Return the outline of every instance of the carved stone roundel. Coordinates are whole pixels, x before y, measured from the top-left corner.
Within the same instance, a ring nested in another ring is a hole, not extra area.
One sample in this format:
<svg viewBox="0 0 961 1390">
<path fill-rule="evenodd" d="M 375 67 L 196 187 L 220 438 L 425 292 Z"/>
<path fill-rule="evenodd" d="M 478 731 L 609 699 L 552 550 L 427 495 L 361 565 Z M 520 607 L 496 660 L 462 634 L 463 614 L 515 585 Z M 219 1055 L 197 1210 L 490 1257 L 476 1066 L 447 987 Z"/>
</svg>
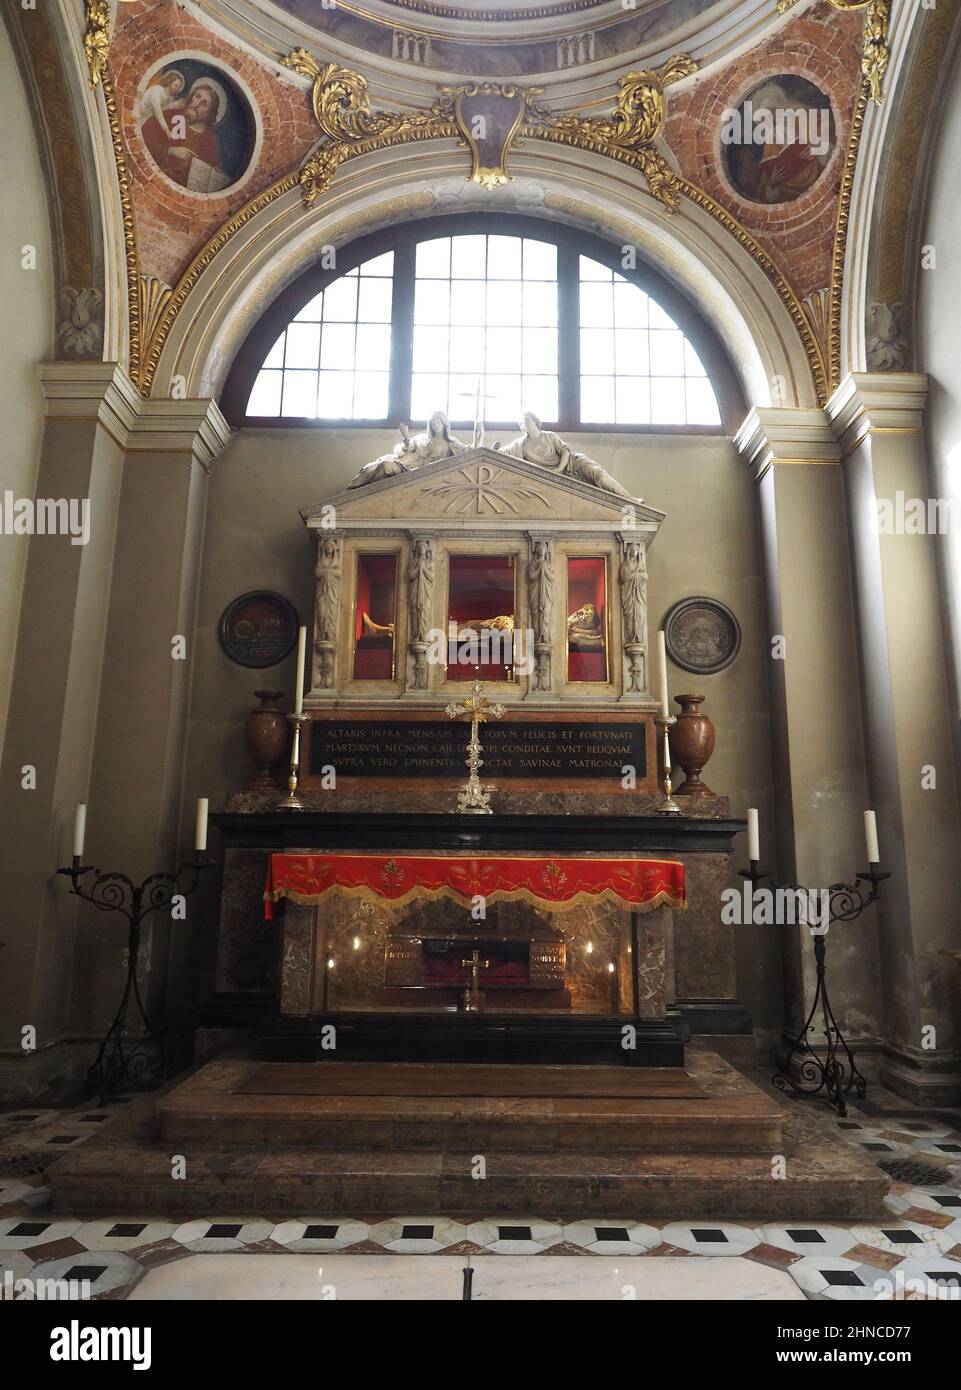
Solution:
<svg viewBox="0 0 961 1390">
<path fill-rule="evenodd" d="M 741 642 L 741 628 L 733 612 L 720 601 L 705 597 L 692 597 L 680 601 L 669 609 L 663 621 L 667 651 L 672 662 L 681 669 L 696 674 L 714 674 L 728 667 L 737 656 Z"/>
</svg>

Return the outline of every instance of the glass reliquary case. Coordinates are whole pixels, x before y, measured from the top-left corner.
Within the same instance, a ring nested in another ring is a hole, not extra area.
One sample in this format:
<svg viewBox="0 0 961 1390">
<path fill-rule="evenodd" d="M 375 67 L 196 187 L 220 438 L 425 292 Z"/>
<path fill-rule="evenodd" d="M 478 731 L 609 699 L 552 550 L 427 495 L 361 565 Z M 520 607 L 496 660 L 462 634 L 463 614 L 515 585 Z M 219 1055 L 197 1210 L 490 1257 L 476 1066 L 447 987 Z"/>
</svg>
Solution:
<svg viewBox="0 0 961 1390">
<path fill-rule="evenodd" d="M 636 500 L 627 508 L 623 497 L 581 480 L 557 481 L 541 466 L 488 449 L 464 450 L 455 458 L 433 461 L 357 485 L 303 514 L 317 544 L 313 660 L 307 706 L 336 701 L 447 701 L 460 697 L 466 683 L 481 679 L 499 699 L 648 702 L 646 552 L 664 515 Z"/>
</svg>

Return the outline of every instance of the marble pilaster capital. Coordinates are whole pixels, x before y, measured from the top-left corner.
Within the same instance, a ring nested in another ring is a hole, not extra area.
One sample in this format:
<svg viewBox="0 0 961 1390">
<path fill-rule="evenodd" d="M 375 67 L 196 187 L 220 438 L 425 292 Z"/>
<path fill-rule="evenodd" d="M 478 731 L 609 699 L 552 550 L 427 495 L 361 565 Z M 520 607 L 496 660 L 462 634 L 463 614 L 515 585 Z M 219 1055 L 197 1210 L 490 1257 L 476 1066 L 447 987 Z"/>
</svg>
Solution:
<svg viewBox="0 0 961 1390">
<path fill-rule="evenodd" d="M 46 419 L 98 421 L 121 447 L 130 452 L 179 452 L 193 455 L 207 468 L 229 441 L 231 430 L 216 402 L 210 398 L 162 399 L 141 397 L 129 375 L 119 363 L 58 361 L 39 364 Z"/>
<path fill-rule="evenodd" d="M 835 464 L 839 462 L 840 449 L 824 411 L 816 407 L 793 408 L 787 407 L 753 407 L 734 436 L 735 447 L 748 464 L 756 481 L 760 481 L 772 466 L 780 464 Z"/>
<path fill-rule="evenodd" d="M 915 434 L 920 432 L 928 388 L 927 374 L 908 372 L 849 373 L 827 402 L 824 412 L 845 456 L 868 435 L 880 433 Z"/>
</svg>

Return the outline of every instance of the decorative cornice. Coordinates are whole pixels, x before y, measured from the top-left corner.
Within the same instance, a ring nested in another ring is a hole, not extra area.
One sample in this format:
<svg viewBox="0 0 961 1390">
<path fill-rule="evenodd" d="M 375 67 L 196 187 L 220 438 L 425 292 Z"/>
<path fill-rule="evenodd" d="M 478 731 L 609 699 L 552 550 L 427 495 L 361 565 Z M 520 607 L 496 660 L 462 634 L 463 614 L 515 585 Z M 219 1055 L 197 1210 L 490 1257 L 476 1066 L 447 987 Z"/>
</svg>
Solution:
<svg viewBox="0 0 961 1390">
<path fill-rule="evenodd" d="M 826 403 L 825 412 L 835 438 L 840 441 L 843 451 L 846 455 L 867 436 L 874 433 L 920 433 L 928 388 L 927 374 L 906 372 L 886 372 L 882 373 L 849 373 Z"/>
<path fill-rule="evenodd" d="M 118 363 L 90 362 L 50 362 L 39 366 L 46 418 L 98 422 L 122 448 L 129 452 L 191 452 L 207 469 L 229 441 L 231 430 L 216 402 L 210 399 L 144 399 L 126 370 Z"/>
<path fill-rule="evenodd" d="M 44 405 L 44 413 L 47 418 L 98 421 L 121 447 L 125 447 L 129 433 L 136 419 L 140 398 L 135 385 L 125 369 L 118 363 L 88 361 L 41 363 L 39 369 Z"/>
<path fill-rule="evenodd" d="M 838 464 L 840 457 L 839 446 L 823 408 L 781 408 L 754 407 L 749 413 L 735 435 L 735 447 L 748 464 L 755 481 L 760 481 L 772 466 L 790 464 Z"/>
<path fill-rule="evenodd" d="M 207 470 L 230 440 L 231 429 L 215 401 L 208 399 L 141 399 L 138 404 L 137 416 L 131 426 L 126 445 L 128 452 L 191 452 Z"/>
</svg>

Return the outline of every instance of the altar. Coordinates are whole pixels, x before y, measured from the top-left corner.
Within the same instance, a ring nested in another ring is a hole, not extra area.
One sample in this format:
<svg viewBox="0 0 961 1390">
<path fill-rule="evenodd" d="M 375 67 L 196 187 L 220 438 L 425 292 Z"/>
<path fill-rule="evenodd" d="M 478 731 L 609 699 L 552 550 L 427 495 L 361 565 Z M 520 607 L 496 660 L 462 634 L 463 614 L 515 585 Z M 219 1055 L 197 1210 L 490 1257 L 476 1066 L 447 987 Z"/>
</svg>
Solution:
<svg viewBox="0 0 961 1390">
<path fill-rule="evenodd" d="M 661 1017 L 665 1007 L 669 928 L 662 917 L 643 929 L 638 919 L 663 907 L 684 908 L 684 868 L 678 860 L 571 855 L 331 854 L 271 854 L 265 896 L 267 919 L 278 901 L 286 902 L 280 1012 L 290 1015 L 407 1005 L 480 1011 L 485 1008 L 523 1008 L 529 1012 L 576 1007 L 585 1012 Z"/>
<path fill-rule="evenodd" d="M 386 1057 L 413 1055 L 448 1061 L 459 1054 L 452 1038 L 473 1039 L 472 1059 L 511 1053 L 506 1037 L 528 1039 L 514 1057 L 680 1065 L 689 1032 L 748 1033 L 751 1023 L 735 996 L 733 928 L 720 922 L 720 893 L 729 881 L 732 840 L 741 825 L 695 772 L 669 801 L 665 680 L 656 698 L 649 655 L 647 556 L 665 516 L 527 413 L 518 440 L 487 449 L 479 423 L 471 445 L 458 441 L 441 411 L 420 435 L 403 434 L 394 451 L 362 466 L 347 486 L 300 513 L 316 549 L 314 611 L 296 709 L 287 796 L 262 770 L 213 820 L 225 837 L 225 864 L 213 1019 L 236 1021 L 256 1007 L 267 1056 L 327 1059 L 322 1038 L 329 1024 L 365 1058 L 380 1028 Z M 549 1029 L 555 1051 L 537 1051 Z"/>
</svg>

